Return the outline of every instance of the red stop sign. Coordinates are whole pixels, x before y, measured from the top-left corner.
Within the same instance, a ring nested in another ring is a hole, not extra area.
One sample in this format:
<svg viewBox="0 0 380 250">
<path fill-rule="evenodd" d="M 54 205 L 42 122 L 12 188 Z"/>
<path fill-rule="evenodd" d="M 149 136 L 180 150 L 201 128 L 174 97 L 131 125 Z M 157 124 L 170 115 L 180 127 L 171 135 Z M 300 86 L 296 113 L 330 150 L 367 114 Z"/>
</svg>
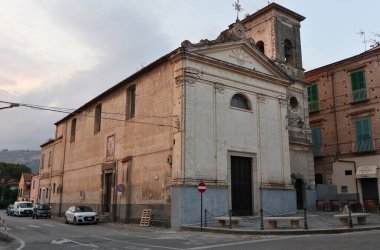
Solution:
<svg viewBox="0 0 380 250">
<path fill-rule="evenodd" d="M 205 183 L 202 182 L 198 184 L 198 191 L 201 193 L 205 192 L 207 187 Z"/>
</svg>

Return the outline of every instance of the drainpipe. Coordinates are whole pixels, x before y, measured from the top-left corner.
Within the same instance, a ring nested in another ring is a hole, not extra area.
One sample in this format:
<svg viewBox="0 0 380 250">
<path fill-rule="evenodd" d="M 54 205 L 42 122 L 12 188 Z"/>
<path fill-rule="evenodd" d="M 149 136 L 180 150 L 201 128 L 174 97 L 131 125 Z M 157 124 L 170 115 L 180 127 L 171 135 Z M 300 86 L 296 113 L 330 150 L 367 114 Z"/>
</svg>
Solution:
<svg viewBox="0 0 380 250">
<path fill-rule="evenodd" d="M 355 161 L 347 160 L 343 160 L 336 158 L 335 157 L 335 161 L 347 163 L 353 163 L 354 167 L 355 176 L 356 192 L 357 200 L 360 205 L 361 205 L 360 200 L 358 188 L 358 184 L 356 176 L 356 163 Z"/>
<path fill-rule="evenodd" d="M 337 121 L 336 106 L 335 94 L 334 77 L 335 74 L 334 71 L 331 71 L 332 90 L 333 98 L 333 110 L 335 126 L 336 138 L 337 151 L 338 155 L 340 153 L 339 136 Z"/>
<path fill-rule="evenodd" d="M 65 124 L 65 128 L 64 135 L 65 135 L 64 142 L 63 156 L 62 165 L 61 182 L 60 187 L 59 207 L 58 212 L 58 216 L 60 217 L 62 212 L 62 208 L 63 192 L 63 182 L 65 166 L 66 149 L 67 137 L 67 125 L 68 121 L 67 120 Z"/>
</svg>

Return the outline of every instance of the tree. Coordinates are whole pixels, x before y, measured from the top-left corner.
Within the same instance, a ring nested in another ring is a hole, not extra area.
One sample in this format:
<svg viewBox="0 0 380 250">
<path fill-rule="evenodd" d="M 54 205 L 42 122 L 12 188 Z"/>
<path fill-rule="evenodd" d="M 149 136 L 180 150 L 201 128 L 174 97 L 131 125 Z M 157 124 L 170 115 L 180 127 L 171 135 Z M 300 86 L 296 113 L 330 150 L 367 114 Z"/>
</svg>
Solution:
<svg viewBox="0 0 380 250">
<path fill-rule="evenodd" d="M 0 200 L 7 199 L 14 199 L 14 195 L 15 191 L 10 188 L 9 184 L 10 182 L 15 181 L 19 181 L 21 177 L 22 173 L 30 173 L 31 169 L 23 165 L 8 163 L 6 163 L 0 162 Z M 17 195 L 17 190 L 16 192 L 16 197 Z"/>
</svg>

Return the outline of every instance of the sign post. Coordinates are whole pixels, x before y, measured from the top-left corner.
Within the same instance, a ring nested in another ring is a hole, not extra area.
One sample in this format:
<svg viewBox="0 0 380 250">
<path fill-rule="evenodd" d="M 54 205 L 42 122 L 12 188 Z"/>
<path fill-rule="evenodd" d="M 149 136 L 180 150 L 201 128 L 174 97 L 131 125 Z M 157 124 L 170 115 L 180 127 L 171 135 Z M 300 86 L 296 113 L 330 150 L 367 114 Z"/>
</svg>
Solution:
<svg viewBox="0 0 380 250">
<path fill-rule="evenodd" d="M 207 186 L 204 182 L 201 181 L 198 185 L 198 191 L 200 192 L 201 196 L 201 232 L 203 229 L 203 194 L 206 190 Z"/>
</svg>

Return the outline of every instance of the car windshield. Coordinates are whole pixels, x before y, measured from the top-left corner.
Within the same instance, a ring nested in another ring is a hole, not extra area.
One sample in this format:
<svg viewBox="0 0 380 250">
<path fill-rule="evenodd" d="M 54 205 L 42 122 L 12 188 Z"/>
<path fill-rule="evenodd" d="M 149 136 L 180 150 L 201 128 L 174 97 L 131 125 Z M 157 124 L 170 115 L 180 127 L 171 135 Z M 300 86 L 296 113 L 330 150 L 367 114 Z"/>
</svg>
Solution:
<svg viewBox="0 0 380 250">
<path fill-rule="evenodd" d="M 32 203 L 20 203 L 19 206 L 21 208 L 32 208 L 33 207 Z"/>
<path fill-rule="evenodd" d="M 50 209 L 50 206 L 45 204 L 38 204 L 37 207 L 37 209 L 46 210 Z"/>
<path fill-rule="evenodd" d="M 90 207 L 82 206 L 78 206 L 80 207 L 76 207 L 75 212 L 93 212 L 93 209 Z"/>
</svg>

